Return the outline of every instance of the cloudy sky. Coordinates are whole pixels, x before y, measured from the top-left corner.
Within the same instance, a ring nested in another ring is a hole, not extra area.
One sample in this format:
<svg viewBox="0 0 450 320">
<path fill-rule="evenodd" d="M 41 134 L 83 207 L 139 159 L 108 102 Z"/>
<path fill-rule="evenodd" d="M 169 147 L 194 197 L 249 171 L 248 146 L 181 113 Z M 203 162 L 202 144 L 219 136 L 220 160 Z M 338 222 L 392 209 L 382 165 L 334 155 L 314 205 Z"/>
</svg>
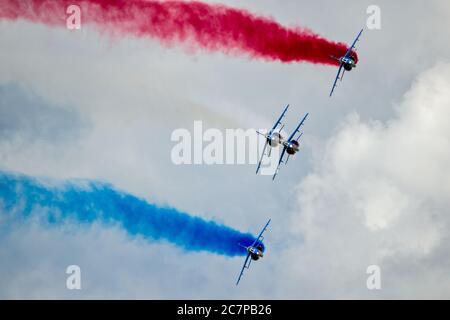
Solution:
<svg viewBox="0 0 450 320">
<path fill-rule="evenodd" d="M 56 179 L 98 179 L 155 204 L 172 207 L 255 234 L 271 216 L 273 222 L 266 236 L 267 255 L 247 272 L 238 288 L 234 283 L 244 259 L 188 252 L 167 243 L 152 242 L 130 236 L 119 227 L 96 224 L 85 226 L 69 223 L 53 228 L 29 220 L 11 226 L 0 223 L 0 298 L 242 298 L 450 298 L 450 172 L 450 60 L 450 4 L 443 0 L 428 1 L 425 8 L 421 1 L 323 1 L 225 0 L 217 1 L 272 17 L 286 26 L 306 26 L 328 38 L 348 43 L 366 23 L 368 6 L 374 4 L 381 8 L 381 30 L 366 30 L 358 44 L 359 64 L 344 80 L 330 100 L 328 94 L 337 69 L 329 66 L 267 62 L 220 54 L 188 53 L 182 48 L 161 46 L 156 40 L 128 38 L 113 39 L 100 35 L 94 27 L 73 31 L 19 21 L 0 23 L 0 170 Z M 192 129 L 195 120 L 202 120 L 205 128 L 268 128 L 287 102 L 292 105 L 285 125 L 291 129 L 305 112 L 309 112 L 300 153 L 279 174 L 276 181 L 254 174 L 255 165 L 175 166 L 171 160 L 171 133 L 178 128 Z M 82 290 L 66 290 L 66 266 L 74 264 L 82 267 Z M 366 270 L 371 264 L 380 266 L 382 289 L 368 291 Z"/>
</svg>

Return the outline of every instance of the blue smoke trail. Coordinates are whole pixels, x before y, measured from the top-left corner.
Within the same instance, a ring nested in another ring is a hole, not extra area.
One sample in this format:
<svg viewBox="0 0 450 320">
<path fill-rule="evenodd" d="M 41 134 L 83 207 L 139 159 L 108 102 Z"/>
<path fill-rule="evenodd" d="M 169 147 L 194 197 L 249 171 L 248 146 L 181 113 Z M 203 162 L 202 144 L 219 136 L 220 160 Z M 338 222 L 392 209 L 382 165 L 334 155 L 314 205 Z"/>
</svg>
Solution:
<svg viewBox="0 0 450 320">
<path fill-rule="evenodd" d="M 0 171 L 0 212 L 6 215 L 11 219 L 26 219 L 45 211 L 44 221 L 52 226 L 73 221 L 83 224 L 90 224 L 94 222 L 111 223 L 119 223 L 131 236 L 141 236 L 149 240 L 166 240 L 188 251 L 204 251 L 229 256 L 245 255 L 246 251 L 237 243 L 247 246 L 253 244 L 254 238 L 251 234 L 245 234 L 226 226 L 181 212 L 175 209 L 156 206 L 134 196 L 118 191 L 109 185 L 91 181 L 67 181 L 63 183 L 58 182 L 56 186 L 54 180 L 50 183 L 27 176 L 7 173 Z"/>
</svg>

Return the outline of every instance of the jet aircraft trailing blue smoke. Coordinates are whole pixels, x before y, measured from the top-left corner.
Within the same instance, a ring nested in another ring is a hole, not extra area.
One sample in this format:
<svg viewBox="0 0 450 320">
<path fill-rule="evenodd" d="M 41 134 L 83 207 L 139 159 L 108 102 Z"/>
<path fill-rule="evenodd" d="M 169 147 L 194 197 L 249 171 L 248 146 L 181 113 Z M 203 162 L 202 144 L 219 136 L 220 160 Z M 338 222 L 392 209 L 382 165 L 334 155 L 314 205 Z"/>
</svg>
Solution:
<svg viewBox="0 0 450 320">
<path fill-rule="evenodd" d="M 101 223 L 107 225 L 118 225 L 126 231 L 130 236 L 140 236 L 149 241 L 167 241 L 187 251 L 204 251 L 227 256 L 245 255 L 246 251 L 238 243 L 248 247 L 256 239 L 250 234 L 241 232 L 227 226 L 190 215 L 172 208 L 157 206 L 137 197 L 117 190 L 110 185 L 94 181 L 79 180 L 63 181 L 45 180 L 27 176 L 0 171 L 0 224 L 21 220 L 27 220 L 34 217 L 52 227 L 69 223 L 84 225 L 95 223 Z"/>
</svg>

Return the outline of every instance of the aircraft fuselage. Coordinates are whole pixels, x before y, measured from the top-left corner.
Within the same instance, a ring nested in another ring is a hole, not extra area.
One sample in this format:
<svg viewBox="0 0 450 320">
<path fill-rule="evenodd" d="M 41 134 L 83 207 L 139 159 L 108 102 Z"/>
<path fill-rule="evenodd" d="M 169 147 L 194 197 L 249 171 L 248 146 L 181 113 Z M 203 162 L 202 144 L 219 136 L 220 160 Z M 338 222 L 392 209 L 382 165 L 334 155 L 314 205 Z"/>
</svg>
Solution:
<svg viewBox="0 0 450 320">
<path fill-rule="evenodd" d="M 248 247 L 247 249 L 251 256 L 252 260 L 258 260 L 258 259 L 263 257 L 263 253 L 262 249 L 257 248 L 253 247 Z"/>
<path fill-rule="evenodd" d="M 338 60 L 343 64 L 343 66 L 346 71 L 351 71 L 354 67 L 355 69 L 356 65 L 355 61 L 353 57 L 342 57 Z"/>
<path fill-rule="evenodd" d="M 274 132 L 269 136 L 267 136 L 268 142 L 271 147 L 277 147 L 281 142 L 282 144 L 283 139 L 284 139 L 282 135 L 278 132 Z"/>
</svg>

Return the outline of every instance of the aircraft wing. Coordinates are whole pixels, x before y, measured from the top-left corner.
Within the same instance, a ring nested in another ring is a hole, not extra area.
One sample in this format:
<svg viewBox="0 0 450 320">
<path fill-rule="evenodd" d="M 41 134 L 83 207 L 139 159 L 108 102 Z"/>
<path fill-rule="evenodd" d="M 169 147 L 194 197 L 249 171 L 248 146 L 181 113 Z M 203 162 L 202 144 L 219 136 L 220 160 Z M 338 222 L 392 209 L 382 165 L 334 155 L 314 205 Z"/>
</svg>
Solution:
<svg viewBox="0 0 450 320">
<path fill-rule="evenodd" d="M 342 62 L 338 70 L 337 75 L 334 82 L 329 96 L 331 97 L 333 93 L 335 88 L 337 85 L 336 86 L 338 79 L 339 81 L 341 71 L 343 67 L 343 63 Z"/>
<path fill-rule="evenodd" d="M 268 221 L 256 239 L 252 245 L 252 247 L 255 247 L 258 242 L 260 242 L 260 240 L 263 234 L 267 228 L 269 224 L 271 221 L 271 219 L 268 220 Z"/>
<path fill-rule="evenodd" d="M 274 180 L 279 170 L 280 165 L 283 161 L 283 157 L 285 153 L 287 148 L 286 147 L 285 145 L 283 148 L 283 150 L 279 160 L 276 170 L 273 176 L 272 180 Z"/>
<path fill-rule="evenodd" d="M 257 167 L 256 174 L 258 174 L 259 170 L 260 169 L 264 154 L 268 144 L 268 141 L 267 138 L 264 144 L 263 151 L 262 153 Z"/>
<path fill-rule="evenodd" d="M 286 113 L 289 106 L 289 103 L 285 108 L 281 115 L 275 124 L 270 131 L 269 135 L 270 134 L 275 130 L 275 129 L 281 122 L 281 121 L 285 115 L 285 113 Z"/>
<path fill-rule="evenodd" d="M 344 57 L 348 57 L 351 52 L 353 48 L 355 48 L 356 43 L 359 39 L 359 38 L 361 35 L 363 31 L 363 29 L 361 29 L 361 30 L 356 38 L 350 47 L 347 51 Z"/>
<path fill-rule="evenodd" d="M 239 275 L 236 285 L 238 285 L 243 274 L 245 269 L 247 268 L 248 269 L 250 265 L 251 261 L 250 259 L 250 264 L 249 262 L 247 266 L 247 263 L 250 257 L 250 253 L 248 253 L 243 266 Z"/>
<path fill-rule="evenodd" d="M 306 114 L 299 124 L 295 130 L 290 136 L 287 141 L 291 141 L 291 140 L 295 135 L 298 131 L 299 132 L 300 127 L 303 125 L 309 113 L 306 113 Z"/>
</svg>

